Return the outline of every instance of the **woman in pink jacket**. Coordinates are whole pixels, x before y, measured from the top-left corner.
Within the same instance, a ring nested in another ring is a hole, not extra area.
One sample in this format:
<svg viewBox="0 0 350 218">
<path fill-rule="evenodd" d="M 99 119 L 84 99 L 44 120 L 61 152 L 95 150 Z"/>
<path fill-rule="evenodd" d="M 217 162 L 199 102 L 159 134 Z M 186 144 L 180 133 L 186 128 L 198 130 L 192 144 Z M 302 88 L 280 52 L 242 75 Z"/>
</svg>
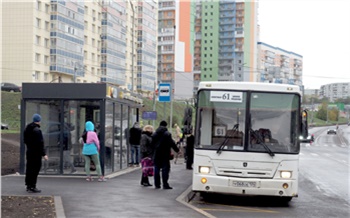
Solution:
<svg viewBox="0 0 350 218">
<path fill-rule="evenodd" d="M 87 121 L 85 125 L 85 131 L 82 136 L 84 143 L 82 154 L 84 155 L 85 161 L 85 171 L 87 175 L 86 181 L 93 181 L 93 178 L 91 177 L 90 170 L 90 166 L 92 160 L 94 164 L 95 164 L 97 173 L 99 177 L 98 181 L 101 182 L 107 181 L 106 180 L 102 174 L 100 164 L 99 158 L 100 144 L 98 137 L 95 131 L 94 130 L 94 125 L 91 121 Z"/>
</svg>

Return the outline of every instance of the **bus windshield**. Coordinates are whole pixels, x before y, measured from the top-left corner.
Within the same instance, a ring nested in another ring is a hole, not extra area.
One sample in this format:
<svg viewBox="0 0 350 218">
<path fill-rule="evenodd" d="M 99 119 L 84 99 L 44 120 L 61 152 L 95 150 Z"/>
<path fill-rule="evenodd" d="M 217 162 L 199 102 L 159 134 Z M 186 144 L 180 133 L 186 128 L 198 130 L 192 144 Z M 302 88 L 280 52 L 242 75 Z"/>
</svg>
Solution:
<svg viewBox="0 0 350 218">
<path fill-rule="evenodd" d="M 299 95 L 292 93 L 275 93 L 244 91 L 228 91 L 202 90 L 198 92 L 197 119 L 196 128 L 197 148 L 227 151 L 240 151 L 274 153 L 299 153 L 298 130 L 299 122 Z"/>
</svg>

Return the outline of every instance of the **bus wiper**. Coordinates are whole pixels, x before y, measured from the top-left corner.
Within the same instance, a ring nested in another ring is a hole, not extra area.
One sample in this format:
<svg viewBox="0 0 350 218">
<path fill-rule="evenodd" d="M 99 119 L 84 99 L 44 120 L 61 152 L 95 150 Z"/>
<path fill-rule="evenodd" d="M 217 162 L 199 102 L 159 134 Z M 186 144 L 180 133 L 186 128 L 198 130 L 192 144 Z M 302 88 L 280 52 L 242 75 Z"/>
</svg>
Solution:
<svg viewBox="0 0 350 218">
<path fill-rule="evenodd" d="M 263 141 L 260 135 L 255 132 L 251 127 L 250 130 L 251 134 L 255 135 L 254 136 L 258 141 L 258 143 L 259 141 L 262 146 L 263 144 L 263 146 L 267 152 L 268 152 L 271 157 L 275 156 L 275 155 L 271 150 Z"/>
<path fill-rule="evenodd" d="M 217 153 L 220 154 L 221 154 L 222 149 L 226 144 L 229 139 L 230 134 L 229 136 L 228 132 L 229 132 L 228 130 L 227 133 L 226 133 L 224 141 L 223 141 L 217 150 Z M 238 129 L 239 124 L 235 124 L 232 129 L 233 132 L 237 131 Z"/>
</svg>

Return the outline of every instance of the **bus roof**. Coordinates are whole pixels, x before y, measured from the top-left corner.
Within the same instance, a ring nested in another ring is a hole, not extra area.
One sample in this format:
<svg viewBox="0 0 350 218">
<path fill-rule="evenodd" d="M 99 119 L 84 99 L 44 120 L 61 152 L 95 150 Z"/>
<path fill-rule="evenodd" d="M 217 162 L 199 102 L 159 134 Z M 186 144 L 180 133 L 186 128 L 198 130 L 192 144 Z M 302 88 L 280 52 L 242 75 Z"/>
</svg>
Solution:
<svg viewBox="0 0 350 218">
<path fill-rule="evenodd" d="M 248 91 L 246 90 L 255 91 L 280 92 L 289 93 L 299 93 L 301 96 L 301 89 L 300 87 L 296 85 L 282 84 L 270 83 L 248 82 L 223 81 L 217 82 L 219 81 L 214 81 L 212 82 L 200 82 L 198 87 L 198 91 L 201 90 L 206 89 L 227 90 L 237 90 Z"/>
</svg>

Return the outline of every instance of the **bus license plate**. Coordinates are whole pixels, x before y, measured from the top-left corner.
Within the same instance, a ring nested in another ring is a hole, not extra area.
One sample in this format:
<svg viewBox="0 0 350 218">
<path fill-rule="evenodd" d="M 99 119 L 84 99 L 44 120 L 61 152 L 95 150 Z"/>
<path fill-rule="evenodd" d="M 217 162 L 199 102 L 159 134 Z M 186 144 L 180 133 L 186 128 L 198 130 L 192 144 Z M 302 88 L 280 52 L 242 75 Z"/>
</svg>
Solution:
<svg viewBox="0 0 350 218">
<path fill-rule="evenodd" d="M 232 184 L 234 187 L 256 187 L 256 182 L 247 182 L 237 181 L 233 181 Z"/>
</svg>

